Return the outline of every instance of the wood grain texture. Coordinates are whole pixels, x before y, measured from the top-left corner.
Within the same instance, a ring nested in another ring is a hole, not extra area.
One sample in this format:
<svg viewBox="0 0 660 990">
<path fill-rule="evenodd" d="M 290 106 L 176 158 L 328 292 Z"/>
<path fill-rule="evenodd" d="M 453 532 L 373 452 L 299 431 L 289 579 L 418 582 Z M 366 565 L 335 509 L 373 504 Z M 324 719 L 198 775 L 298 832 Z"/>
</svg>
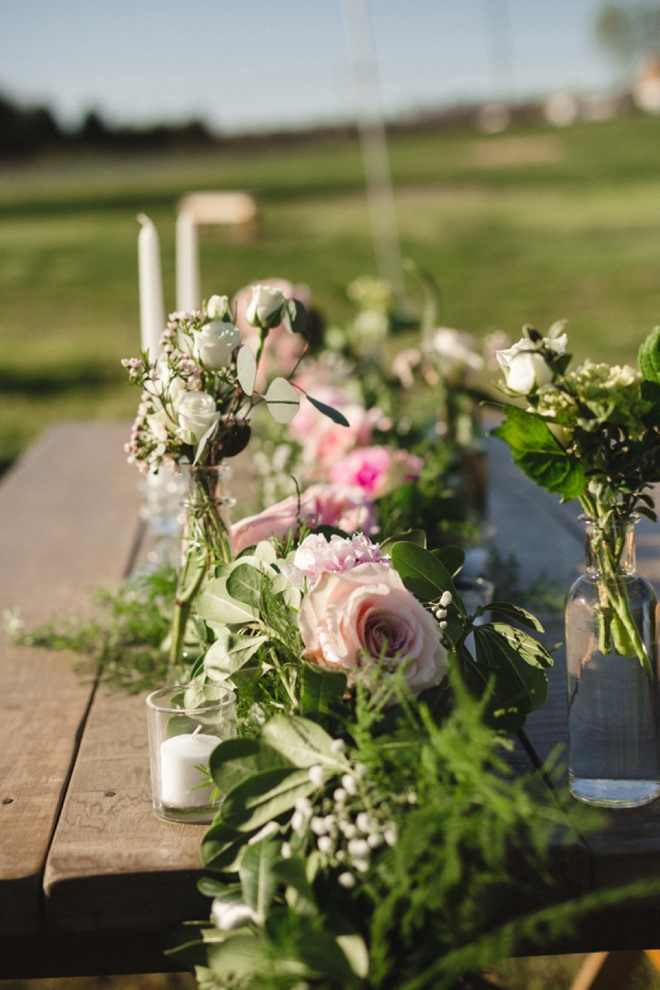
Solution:
<svg viewBox="0 0 660 990">
<path fill-rule="evenodd" d="M 111 928 L 153 929 L 174 926 L 182 920 L 208 917 L 209 901 L 197 894 L 195 881 L 201 874 L 198 847 L 207 826 L 165 822 L 153 813 L 152 804 L 144 695 L 129 697 L 101 689 L 94 700 L 47 863 L 44 880 L 47 916 L 56 925 L 78 931 Z"/>
<path fill-rule="evenodd" d="M 89 601 L 92 587 L 119 579 L 128 555 L 139 501 L 134 473 L 126 463 L 122 448 L 127 425 L 70 423 L 52 427 L 3 480 L 0 490 L 0 610 L 18 605 L 28 627 L 57 615 L 62 620 Z M 8 644 L 2 636 L 0 643 L 0 933 L 31 930 L 41 921 L 41 875 L 76 744 L 76 738 L 87 709 L 91 688 L 74 675 L 70 656 Z"/>
</svg>

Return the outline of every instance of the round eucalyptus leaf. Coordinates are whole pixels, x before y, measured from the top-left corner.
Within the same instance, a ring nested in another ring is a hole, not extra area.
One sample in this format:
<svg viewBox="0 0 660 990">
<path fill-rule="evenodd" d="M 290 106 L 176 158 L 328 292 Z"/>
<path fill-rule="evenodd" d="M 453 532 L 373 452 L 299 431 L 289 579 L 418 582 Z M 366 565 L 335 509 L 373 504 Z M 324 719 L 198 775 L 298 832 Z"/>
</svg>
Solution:
<svg viewBox="0 0 660 990">
<path fill-rule="evenodd" d="M 250 348 L 246 346 L 242 346 L 239 351 L 237 357 L 237 378 L 245 394 L 249 396 L 253 394 L 257 368 L 256 360 Z"/>
<path fill-rule="evenodd" d="M 298 394 L 294 387 L 285 379 L 280 377 L 272 381 L 265 395 L 266 402 L 270 413 L 277 422 L 283 424 L 289 423 L 298 411 L 300 403 Z"/>
</svg>

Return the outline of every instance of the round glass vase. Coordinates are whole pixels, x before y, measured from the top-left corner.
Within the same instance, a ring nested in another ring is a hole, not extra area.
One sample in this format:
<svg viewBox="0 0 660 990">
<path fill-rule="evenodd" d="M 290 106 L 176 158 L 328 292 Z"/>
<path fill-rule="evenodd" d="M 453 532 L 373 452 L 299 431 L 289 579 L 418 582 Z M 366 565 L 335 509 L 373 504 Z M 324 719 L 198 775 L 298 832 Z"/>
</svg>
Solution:
<svg viewBox="0 0 660 990">
<path fill-rule="evenodd" d="M 580 517 L 585 524 L 585 573 L 573 585 L 568 594 L 565 608 L 566 634 L 569 747 L 569 785 L 572 796 L 586 803 L 611 808 L 628 808 L 648 804 L 660 795 L 660 716 L 657 655 L 658 603 L 653 587 L 636 573 L 634 527 L 638 516 L 599 527 L 593 520 Z"/>
<path fill-rule="evenodd" d="M 189 495 L 184 503 L 185 519 L 180 569 L 172 624 L 168 683 L 186 683 L 186 667 L 184 647 L 188 622 L 194 602 L 201 590 L 206 578 L 217 564 L 230 562 L 233 555 L 231 528 L 229 512 L 235 501 L 228 492 L 229 467 L 224 461 L 217 465 L 208 466 L 192 465 L 189 470 Z"/>
</svg>

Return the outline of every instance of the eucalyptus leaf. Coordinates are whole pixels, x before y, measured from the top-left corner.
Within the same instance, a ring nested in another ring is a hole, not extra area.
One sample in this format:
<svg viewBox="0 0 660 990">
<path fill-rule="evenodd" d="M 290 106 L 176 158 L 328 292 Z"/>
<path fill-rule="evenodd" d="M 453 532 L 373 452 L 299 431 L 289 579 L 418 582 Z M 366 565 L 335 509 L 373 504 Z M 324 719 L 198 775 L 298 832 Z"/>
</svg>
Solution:
<svg viewBox="0 0 660 990">
<path fill-rule="evenodd" d="M 262 942 L 257 938 L 246 933 L 245 929 L 241 929 L 237 936 L 232 936 L 232 933 L 225 933 L 224 941 L 208 946 L 207 953 L 208 965 L 218 980 L 225 984 L 228 976 L 241 977 L 258 971 L 267 965 L 267 959 Z"/>
<path fill-rule="evenodd" d="M 230 828 L 223 822 L 216 821 L 205 834 L 200 845 L 200 859 L 204 867 L 224 872 L 233 872 L 239 868 L 250 833 L 242 833 Z"/>
<path fill-rule="evenodd" d="M 263 581 L 263 575 L 260 570 L 253 567 L 248 563 L 241 563 L 232 570 L 227 579 L 226 587 L 231 598 L 258 610 L 260 604 Z"/>
<path fill-rule="evenodd" d="M 228 825 L 241 831 L 249 831 L 259 828 L 280 815 L 292 810 L 298 797 L 307 797 L 316 789 L 309 779 L 308 770 L 283 767 L 268 770 L 255 774 L 238 784 L 227 796 L 222 807 L 222 818 Z"/>
<path fill-rule="evenodd" d="M 362 979 L 366 979 L 369 972 L 369 953 L 364 939 L 359 934 L 336 935 L 336 941 L 347 959 L 354 973 Z"/>
<path fill-rule="evenodd" d="M 285 424 L 289 423 L 298 411 L 300 403 L 298 392 L 286 379 L 279 377 L 272 381 L 266 393 L 265 398 L 269 412 L 278 423 Z"/>
<path fill-rule="evenodd" d="M 217 638 L 206 653 L 203 666 L 206 677 L 213 682 L 221 682 L 232 676 L 250 660 L 257 652 L 262 644 L 268 641 L 268 636 L 247 636 L 232 632 L 225 626 L 217 631 Z"/>
<path fill-rule="evenodd" d="M 214 898 L 219 897 L 226 901 L 232 901 L 241 902 L 242 898 L 242 892 L 240 884 L 227 884 L 213 878 L 204 876 L 197 881 L 197 889 L 205 896 Z"/>
<path fill-rule="evenodd" d="M 205 590 L 198 598 L 195 605 L 198 615 L 206 621 L 222 624 L 243 624 L 259 619 L 259 612 L 258 608 L 233 600 L 227 590 L 225 577 L 211 579 Z"/>
<path fill-rule="evenodd" d="M 300 958 L 312 970 L 337 982 L 341 987 L 356 986 L 360 982 L 351 967 L 345 954 L 330 931 L 314 928 L 310 924 L 309 937 L 301 939 L 299 947 Z"/>
<path fill-rule="evenodd" d="M 257 913 L 258 917 L 265 919 L 268 910 L 275 894 L 278 884 L 278 876 L 272 872 L 272 867 L 280 858 L 280 843 L 272 838 L 254 844 L 246 849 L 239 870 L 239 875 L 245 904 Z"/>
<path fill-rule="evenodd" d="M 306 394 L 306 398 L 317 410 L 337 424 L 342 426 L 349 427 L 350 424 L 346 417 L 339 411 L 315 398 L 308 394 Z"/>
<path fill-rule="evenodd" d="M 295 716 L 277 715 L 266 723 L 262 731 L 262 739 L 297 766 L 303 768 L 308 768 L 319 763 L 334 772 L 343 773 L 347 767 L 347 761 L 332 749 L 333 738 L 319 725 L 308 719 Z"/>
<path fill-rule="evenodd" d="M 255 357 L 250 348 L 246 346 L 242 346 L 238 351 L 236 367 L 237 377 L 243 391 L 247 396 L 252 396 L 257 372 L 257 365 Z"/>
</svg>

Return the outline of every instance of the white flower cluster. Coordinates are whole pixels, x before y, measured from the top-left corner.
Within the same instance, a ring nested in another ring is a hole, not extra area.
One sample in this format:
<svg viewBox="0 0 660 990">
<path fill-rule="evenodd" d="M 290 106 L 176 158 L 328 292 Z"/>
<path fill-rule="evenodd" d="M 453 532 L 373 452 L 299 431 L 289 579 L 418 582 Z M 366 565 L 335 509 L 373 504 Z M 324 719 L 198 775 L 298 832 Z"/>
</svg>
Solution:
<svg viewBox="0 0 660 990">
<path fill-rule="evenodd" d="M 441 596 L 437 605 L 432 607 L 431 611 L 437 620 L 439 627 L 443 630 L 447 628 L 447 609 L 453 600 L 453 596 L 449 591 L 445 591 Z"/>
<path fill-rule="evenodd" d="M 341 778 L 341 786 L 335 789 L 331 797 L 324 798 L 319 809 L 307 798 L 298 798 L 290 823 L 292 830 L 301 838 L 308 835 L 329 866 L 342 869 L 337 881 L 348 890 L 356 885 L 356 874 L 364 874 L 369 869 L 372 853 L 383 845 L 394 846 L 397 840 L 397 826 L 382 814 L 382 809 L 366 810 L 362 782 L 367 773 L 367 767 L 355 762 Z M 310 768 L 309 777 L 319 787 L 323 785 L 323 769 L 320 765 Z M 285 859 L 292 855 L 290 843 L 284 843 L 280 852 Z M 340 740 L 335 740 L 335 748 L 339 751 Z"/>
</svg>

